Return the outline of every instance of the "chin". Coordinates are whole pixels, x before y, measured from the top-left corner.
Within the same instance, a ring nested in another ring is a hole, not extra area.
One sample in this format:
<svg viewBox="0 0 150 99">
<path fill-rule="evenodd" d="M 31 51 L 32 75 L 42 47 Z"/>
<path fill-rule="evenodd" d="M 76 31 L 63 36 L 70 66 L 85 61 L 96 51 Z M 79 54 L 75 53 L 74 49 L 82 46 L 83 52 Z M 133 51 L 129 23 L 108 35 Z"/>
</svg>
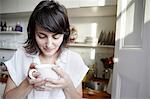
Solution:
<svg viewBox="0 0 150 99">
<path fill-rule="evenodd" d="M 55 54 L 54 53 L 43 53 L 47 56 L 51 56 Z"/>
<path fill-rule="evenodd" d="M 48 52 L 44 53 L 46 56 L 52 56 L 56 53 L 52 52 Z"/>
<path fill-rule="evenodd" d="M 54 49 L 50 51 L 49 49 L 49 51 L 44 49 L 43 52 L 44 55 L 47 56 L 51 56 L 56 55 L 54 54 L 58 51 L 54 50 Z"/>
</svg>

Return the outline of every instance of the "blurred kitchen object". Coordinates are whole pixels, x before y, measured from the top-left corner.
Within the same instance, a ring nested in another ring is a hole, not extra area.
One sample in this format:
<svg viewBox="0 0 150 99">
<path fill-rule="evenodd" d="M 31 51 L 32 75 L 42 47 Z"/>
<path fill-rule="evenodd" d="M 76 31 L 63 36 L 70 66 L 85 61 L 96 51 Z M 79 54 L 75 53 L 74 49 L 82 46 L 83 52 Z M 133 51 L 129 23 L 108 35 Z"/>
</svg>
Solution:
<svg viewBox="0 0 150 99">
<path fill-rule="evenodd" d="M 86 45 L 87 44 L 97 45 L 98 43 L 98 38 L 96 37 L 86 36 L 85 41 Z"/>
<path fill-rule="evenodd" d="M 99 36 L 98 43 L 100 45 L 115 45 L 115 32 L 112 31 L 111 33 L 111 31 L 107 32 L 106 32 L 102 30 Z"/>
<path fill-rule="evenodd" d="M 78 37 L 77 30 L 75 27 L 76 26 L 71 25 L 70 28 L 70 32 L 69 43 L 75 43 L 75 41 L 77 38 Z"/>
<path fill-rule="evenodd" d="M 20 22 L 17 22 L 16 26 L 15 27 L 15 31 L 23 32 L 21 31 L 23 31 L 23 27 L 21 26 Z"/>
<path fill-rule="evenodd" d="M 8 76 L 8 72 L 6 67 L 4 63 L 6 61 L 4 56 L 2 56 L 2 58 L 0 60 L 0 82 L 2 83 L 6 83 L 7 81 Z"/>
<path fill-rule="evenodd" d="M 114 63 L 113 60 L 113 56 L 109 57 L 103 58 L 100 59 L 103 64 L 104 68 L 103 77 L 105 79 L 109 79 L 113 68 Z"/>
</svg>

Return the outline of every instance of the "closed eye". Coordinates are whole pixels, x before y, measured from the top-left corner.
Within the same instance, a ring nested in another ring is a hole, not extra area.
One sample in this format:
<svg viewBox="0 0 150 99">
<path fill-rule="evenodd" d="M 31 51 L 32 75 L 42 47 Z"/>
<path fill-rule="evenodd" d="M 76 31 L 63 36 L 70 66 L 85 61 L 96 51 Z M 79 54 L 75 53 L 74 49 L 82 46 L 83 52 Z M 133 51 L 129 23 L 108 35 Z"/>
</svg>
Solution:
<svg viewBox="0 0 150 99">
<path fill-rule="evenodd" d="M 57 34 L 53 35 L 53 38 L 55 39 L 59 39 L 63 34 Z"/>
<path fill-rule="evenodd" d="M 42 33 L 38 33 L 38 37 L 42 39 L 48 37 L 46 35 Z"/>
</svg>

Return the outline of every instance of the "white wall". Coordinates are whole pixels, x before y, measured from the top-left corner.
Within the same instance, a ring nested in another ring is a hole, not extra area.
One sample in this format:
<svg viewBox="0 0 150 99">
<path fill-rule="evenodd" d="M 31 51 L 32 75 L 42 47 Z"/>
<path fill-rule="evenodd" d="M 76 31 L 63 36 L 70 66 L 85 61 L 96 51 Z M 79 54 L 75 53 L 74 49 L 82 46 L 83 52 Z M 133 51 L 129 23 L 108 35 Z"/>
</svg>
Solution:
<svg viewBox="0 0 150 99">
<path fill-rule="evenodd" d="M 1 6 L 2 0 L 0 0 L 0 14 L 2 11 L 2 4 Z M 1 19 L 1 14 L 0 16 L 0 21 Z"/>
<path fill-rule="evenodd" d="M 0 14 L 2 11 L 2 0 L 0 0 Z"/>
<path fill-rule="evenodd" d="M 71 24 L 75 26 L 77 28 L 78 32 L 78 36 L 77 41 L 81 42 L 79 41 L 83 42 L 86 36 L 91 36 L 95 31 L 96 29 L 96 37 L 100 37 L 99 36 L 102 30 L 106 31 L 107 32 L 111 31 L 115 31 L 115 24 L 116 18 L 113 16 L 102 16 L 104 17 L 98 16 L 95 16 L 91 17 L 78 17 L 70 18 L 70 20 Z M 96 27 L 91 26 L 93 25 Z"/>
</svg>

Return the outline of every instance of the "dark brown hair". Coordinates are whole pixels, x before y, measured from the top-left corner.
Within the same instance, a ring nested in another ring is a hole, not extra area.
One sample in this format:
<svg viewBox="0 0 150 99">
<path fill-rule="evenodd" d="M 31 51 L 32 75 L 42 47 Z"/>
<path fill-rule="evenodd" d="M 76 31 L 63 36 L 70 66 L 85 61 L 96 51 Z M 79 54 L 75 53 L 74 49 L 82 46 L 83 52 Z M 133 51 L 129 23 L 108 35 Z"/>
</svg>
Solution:
<svg viewBox="0 0 150 99">
<path fill-rule="evenodd" d="M 60 47 L 64 47 L 67 42 L 70 34 L 69 23 L 67 12 L 66 8 L 62 5 L 59 4 L 59 3 L 52 0 L 51 1 L 45 0 L 46 1 L 42 1 L 36 6 L 29 19 L 29 22 L 27 28 L 28 37 L 25 43 L 25 45 L 24 47 L 27 52 L 27 53 L 31 54 L 35 54 L 40 50 L 36 42 L 35 37 L 35 31 L 36 25 L 40 25 L 43 28 L 50 32 L 61 34 L 65 34 L 64 35 L 63 41 Z"/>
</svg>

